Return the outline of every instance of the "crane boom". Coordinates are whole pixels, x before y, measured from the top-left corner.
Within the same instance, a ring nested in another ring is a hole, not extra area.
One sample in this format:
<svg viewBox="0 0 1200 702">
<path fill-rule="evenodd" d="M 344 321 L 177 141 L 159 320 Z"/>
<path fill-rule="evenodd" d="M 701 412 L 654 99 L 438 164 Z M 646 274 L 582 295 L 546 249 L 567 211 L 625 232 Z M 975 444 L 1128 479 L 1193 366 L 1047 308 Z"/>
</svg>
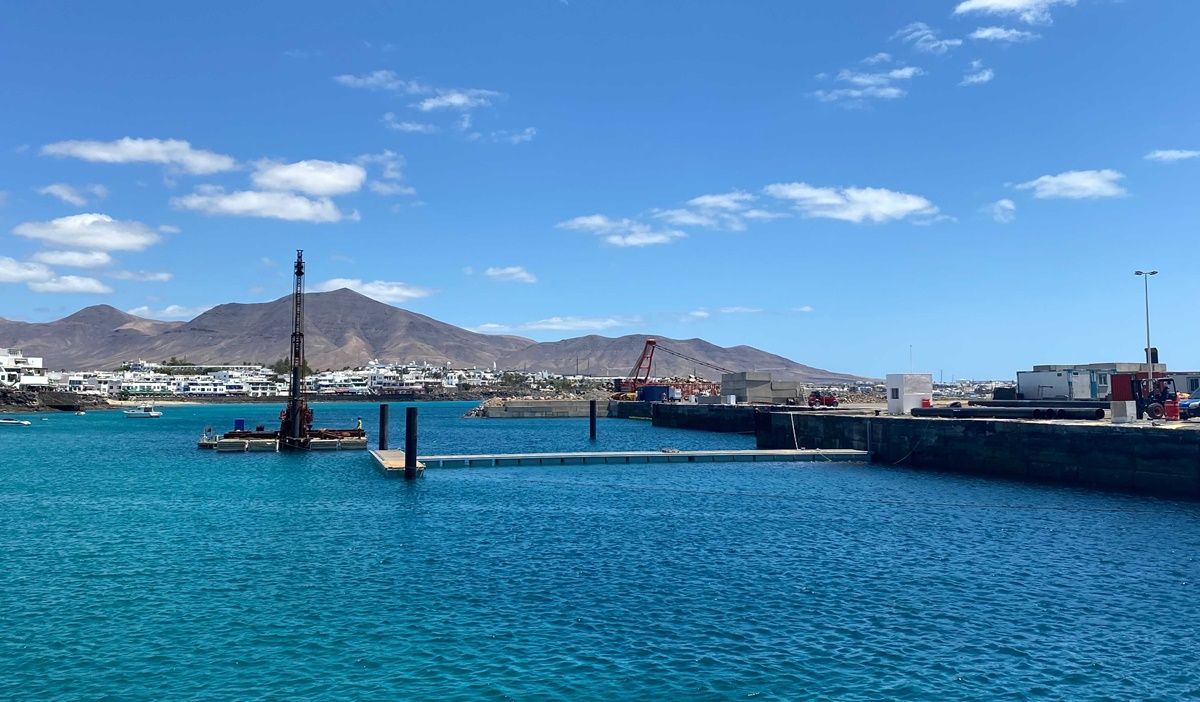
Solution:
<svg viewBox="0 0 1200 702">
<path fill-rule="evenodd" d="M 718 371 L 724 374 L 730 374 L 736 372 L 731 370 L 673 350 L 667 347 L 659 345 L 658 348 L 667 353 L 683 359 L 706 367 L 710 369 Z"/>
</svg>

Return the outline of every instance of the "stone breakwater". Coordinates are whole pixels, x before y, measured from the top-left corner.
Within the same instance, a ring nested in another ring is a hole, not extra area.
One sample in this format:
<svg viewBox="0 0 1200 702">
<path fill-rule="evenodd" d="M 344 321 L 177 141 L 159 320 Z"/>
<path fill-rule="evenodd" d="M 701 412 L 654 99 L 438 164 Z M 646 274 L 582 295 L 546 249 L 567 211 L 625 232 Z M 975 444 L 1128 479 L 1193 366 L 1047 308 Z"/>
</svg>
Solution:
<svg viewBox="0 0 1200 702">
<path fill-rule="evenodd" d="M 759 412 L 755 417 L 756 444 L 759 449 L 795 448 L 850 448 L 867 450 L 875 463 L 1146 493 L 1179 498 L 1200 498 L 1200 428 L 1178 423 L 1170 426 L 1118 425 L 1096 422 L 1073 422 L 967 419 L 929 419 L 901 417 L 769 412 Z"/>
<path fill-rule="evenodd" d="M 1123 491 L 1189 499 L 1200 499 L 1200 425 L 1185 423 L 1116 425 L 1098 421 L 1037 421 L 994 419 L 951 419 L 879 416 L 851 411 L 833 412 L 750 406 L 729 407 L 655 403 L 612 402 L 609 417 L 651 419 L 655 426 L 729 433 L 753 432 L 759 449 L 854 449 L 868 451 L 871 461 L 881 466 L 902 465 L 908 467 Z"/>
</svg>

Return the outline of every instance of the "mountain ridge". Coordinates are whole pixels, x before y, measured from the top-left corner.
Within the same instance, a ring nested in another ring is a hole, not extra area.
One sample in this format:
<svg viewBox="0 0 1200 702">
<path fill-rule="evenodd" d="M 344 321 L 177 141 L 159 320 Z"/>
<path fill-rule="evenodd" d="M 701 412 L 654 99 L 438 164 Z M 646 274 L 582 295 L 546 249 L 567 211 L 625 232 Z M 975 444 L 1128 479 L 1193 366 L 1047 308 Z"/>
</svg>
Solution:
<svg viewBox="0 0 1200 702">
<path fill-rule="evenodd" d="M 693 374 L 715 379 L 721 373 L 708 365 L 735 370 L 771 370 L 780 377 L 811 381 L 853 380 L 857 376 L 811 367 L 747 345 L 721 347 L 699 338 L 678 339 L 642 334 L 608 337 L 594 334 L 541 343 L 521 336 L 481 334 L 375 300 L 344 288 L 332 291 L 305 294 L 305 326 L 306 360 L 314 369 L 356 367 L 375 359 L 392 362 L 422 362 L 480 367 L 523 368 L 561 373 L 589 372 L 594 375 L 623 376 L 629 372 L 649 337 L 660 340 L 654 371 L 657 376 Z M 265 303 L 223 303 L 187 321 L 164 321 L 140 317 L 104 304 L 87 307 L 56 321 L 37 323 L 0 319 L 0 346 L 20 348 L 29 356 L 43 356 L 46 368 L 80 370 L 112 368 L 129 359 L 161 360 L 175 357 L 197 363 L 269 363 L 287 356 L 292 312 L 290 295 Z M 663 347 L 702 361 L 698 364 L 663 351 Z"/>
</svg>

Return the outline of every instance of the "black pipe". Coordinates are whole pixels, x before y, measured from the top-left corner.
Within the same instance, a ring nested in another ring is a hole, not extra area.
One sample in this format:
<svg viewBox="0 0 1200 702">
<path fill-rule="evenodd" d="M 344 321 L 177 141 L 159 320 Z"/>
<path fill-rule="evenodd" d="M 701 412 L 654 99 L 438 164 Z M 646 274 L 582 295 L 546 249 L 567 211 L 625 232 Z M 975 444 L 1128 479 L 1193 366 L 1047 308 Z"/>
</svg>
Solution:
<svg viewBox="0 0 1200 702">
<path fill-rule="evenodd" d="M 418 434 L 417 415 L 417 407 L 411 406 L 406 408 L 405 431 L 405 480 L 416 479 L 418 462 L 417 455 L 417 438 Z"/>
<path fill-rule="evenodd" d="M 379 450 L 388 450 L 389 412 L 389 404 L 384 403 L 379 405 L 379 425 L 378 446 Z"/>
<path fill-rule="evenodd" d="M 1103 400 L 1067 400 L 969 400 L 968 405 L 974 407 L 1018 407 L 1091 408 L 1108 409 L 1110 405 L 1109 401 Z"/>
<path fill-rule="evenodd" d="M 1042 408 L 1020 407 L 966 407 L 962 408 L 936 407 L 934 408 L 913 408 L 911 415 L 917 417 L 1000 419 L 1055 419 L 1078 420 L 1099 420 L 1104 418 L 1104 410 L 1099 408 Z"/>
<path fill-rule="evenodd" d="M 590 441 L 595 442 L 597 439 L 597 401 L 593 399 L 589 403 L 589 435 Z"/>
</svg>

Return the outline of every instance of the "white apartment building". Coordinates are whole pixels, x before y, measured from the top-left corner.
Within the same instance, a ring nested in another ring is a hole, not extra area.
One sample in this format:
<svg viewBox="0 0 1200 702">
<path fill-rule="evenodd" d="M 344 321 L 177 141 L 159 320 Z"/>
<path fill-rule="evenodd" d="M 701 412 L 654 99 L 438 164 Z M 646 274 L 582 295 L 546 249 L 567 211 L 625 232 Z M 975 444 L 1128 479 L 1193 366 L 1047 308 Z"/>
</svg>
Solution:
<svg viewBox="0 0 1200 702">
<path fill-rule="evenodd" d="M 0 385 L 22 388 L 43 387 L 49 385 L 49 380 L 46 376 L 43 367 L 43 359 L 39 357 L 25 357 L 21 350 L 16 348 L 0 348 Z"/>
</svg>

